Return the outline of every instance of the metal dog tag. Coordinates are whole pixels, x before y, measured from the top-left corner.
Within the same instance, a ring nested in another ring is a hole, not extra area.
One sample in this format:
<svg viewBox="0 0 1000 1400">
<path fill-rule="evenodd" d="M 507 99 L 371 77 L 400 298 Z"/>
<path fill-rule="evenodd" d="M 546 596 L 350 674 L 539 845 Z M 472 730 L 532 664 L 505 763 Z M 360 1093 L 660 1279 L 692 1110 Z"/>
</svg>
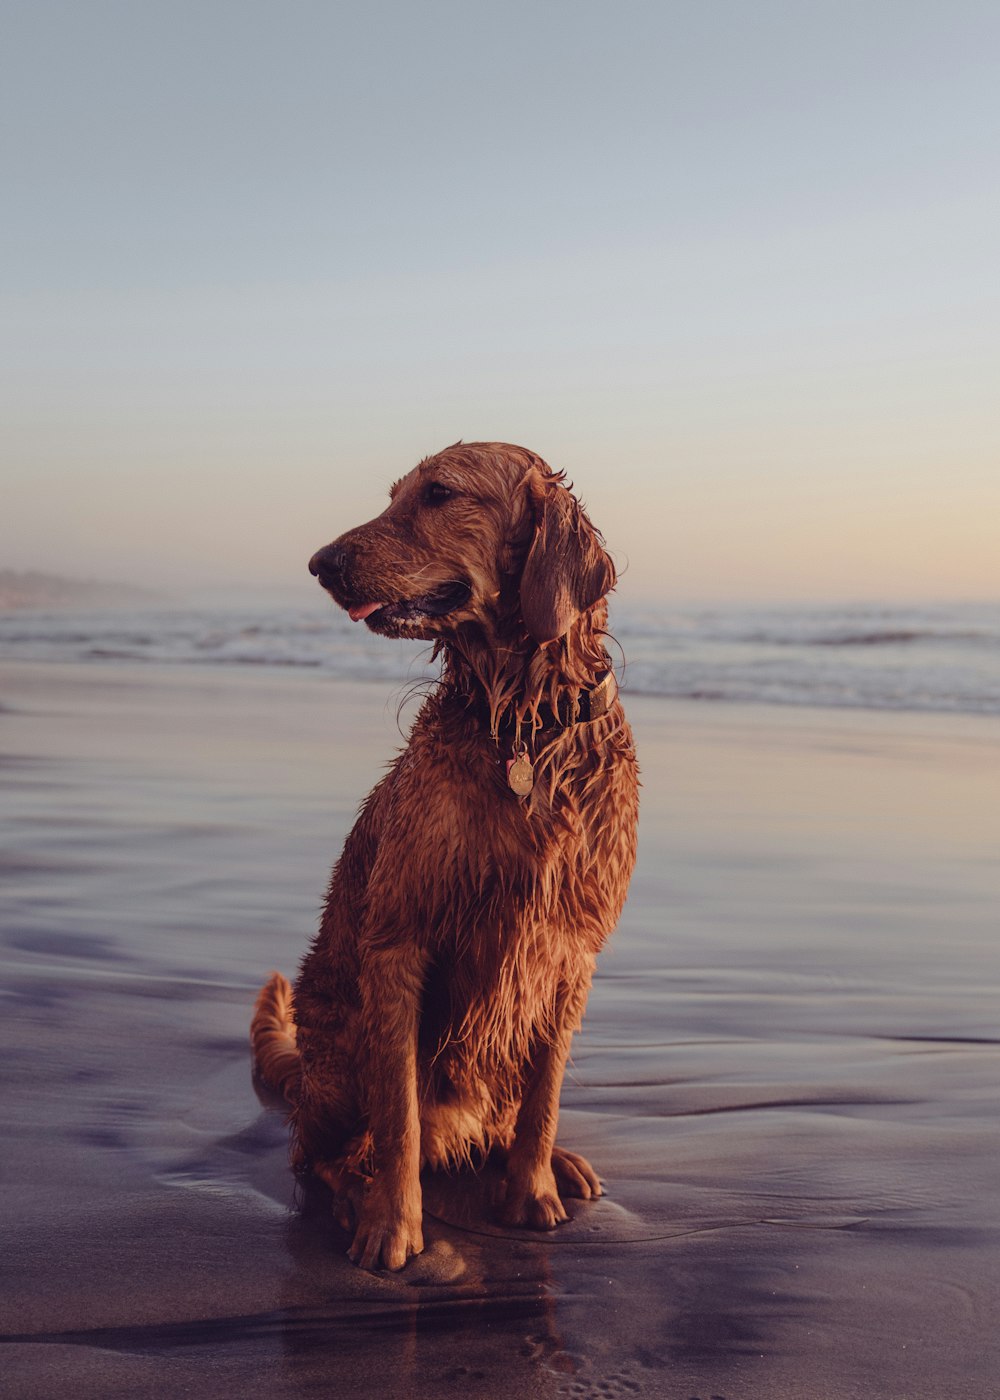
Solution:
<svg viewBox="0 0 1000 1400">
<path fill-rule="evenodd" d="M 508 760 L 507 771 L 507 778 L 510 789 L 520 797 L 526 796 L 532 791 L 534 779 L 533 767 L 525 751 L 516 755 L 514 759 Z"/>
</svg>

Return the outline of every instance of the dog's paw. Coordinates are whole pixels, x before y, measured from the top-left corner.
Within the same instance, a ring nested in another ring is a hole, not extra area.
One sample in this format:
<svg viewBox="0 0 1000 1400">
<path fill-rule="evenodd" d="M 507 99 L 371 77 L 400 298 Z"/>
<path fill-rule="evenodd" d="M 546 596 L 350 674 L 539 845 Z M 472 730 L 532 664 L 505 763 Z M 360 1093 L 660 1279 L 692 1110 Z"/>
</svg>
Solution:
<svg viewBox="0 0 1000 1400">
<path fill-rule="evenodd" d="M 348 1256 L 354 1264 L 367 1270 L 383 1268 L 393 1271 L 401 1269 L 410 1257 L 421 1253 L 424 1249 L 421 1212 L 419 1198 L 408 1206 L 398 1202 L 386 1202 L 379 1191 L 369 1191 L 361 1205 L 357 1228 Z"/>
<path fill-rule="evenodd" d="M 598 1176 L 587 1160 L 580 1155 L 555 1146 L 552 1153 L 552 1167 L 560 1195 L 586 1200 L 595 1199 L 603 1195 L 603 1190 Z"/>
<path fill-rule="evenodd" d="M 362 1197 L 362 1179 L 342 1164 L 319 1161 L 312 1164 L 312 1173 L 329 1188 L 332 1194 L 332 1213 L 337 1224 L 346 1231 L 352 1230 L 359 1217 Z"/>
<path fill-rule="evenodd" d="M 570 1219 L 560 1199 L 552 1169 L 524 1176 L 510 1171 L 501 1190 L 501 1198 L 498 1205 L 498 1215 L 503 1224 L 541 1230 L 550 1230 Z"/>
</svg>

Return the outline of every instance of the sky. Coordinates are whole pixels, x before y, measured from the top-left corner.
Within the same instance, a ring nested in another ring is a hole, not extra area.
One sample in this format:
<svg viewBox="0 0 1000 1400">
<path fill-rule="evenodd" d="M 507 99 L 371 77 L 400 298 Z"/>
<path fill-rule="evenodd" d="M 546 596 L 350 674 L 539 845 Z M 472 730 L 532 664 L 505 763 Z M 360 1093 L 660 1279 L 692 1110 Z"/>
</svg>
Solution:
<svg viewBox="0 0 1000 1400">
<path fill-rule="evenodd" d="M 569 473 L 622 569 L 621 595 L 639 601 L 869 601 L 1000 598 L 1000 6 L 968 0 L 716 0 L 367 3 L 237 0 L 6 0 L 0 47 L 3 216 L 0 226 L 3 459 L 0 566 L 189 589 L 311 587 L 304 565 L 315 547 L 382 510 L 388 485 L 422 457 L 460 438 L 517 441 Z"/>
</svg>

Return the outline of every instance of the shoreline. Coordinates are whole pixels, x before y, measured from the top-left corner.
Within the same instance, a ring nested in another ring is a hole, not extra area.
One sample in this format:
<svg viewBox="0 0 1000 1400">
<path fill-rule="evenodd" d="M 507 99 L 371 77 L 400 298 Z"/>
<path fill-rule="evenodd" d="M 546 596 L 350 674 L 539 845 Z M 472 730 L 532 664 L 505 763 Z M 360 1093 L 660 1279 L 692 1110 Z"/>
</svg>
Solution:
<svg viewBox="0 0 1000 1400">
<path fill-rule="evenodd" d="M 386 705 L 394 705 L 412 687 L 437 684 L 438 673 L 423 675 L 416 672 L 404 678 L 347 676 L 337 674 L 312 661 L 265 663 L 235 660 L 229 662 L 101 657 L 78 660 L 0 657 L 0 694 L 7 674 L 18 688 L 35 673 L 39 679 L 54 675 L 80 682 L 86 676 L 145 682 L 159 675 L 176 677 L 178 685 L 201 676 L 240 686 L 281 682 L 328 685 L 347 694 L 361 690 L 383 693 Z M 732 699 L 722 696 L 693 697 L 625 690 L 620 691 L 626 707 L 664 706 L 690 717 L 718 715 L 792 717 L 812 714 L 835 726 L 840 715 L 846 724 L 867 719 L 878 727 L 883 718 L 888 729 L 909 729 L 923 721 L 934 727 L 967 723 L 972 728 L 981 730 L 983 740 L 1000 739 L 1000 712 L 978 710 L 880 707 L 860 704 L 842 705 L 762 699 Z"/>
<path fill-rule="evenodd" d="M 564 1090 L 559 1139 L 594 1160 L 609 1192 L 550 1237 L 495 1229 L 478 1179 L 427 1181 L 427 1253 L 397 1276 L 366 1276 L 348 1265 L 321 1191 L 295 1195 L 281 1114 L 261 1107 L 250 1084 L 247 1032 L 254 991 L 272 965 L 291 975 L 312 934 L 327 875 L 357 806 L 402 742 L 394 720 L 398 684 L 249 668 L 2 662 L 0 746 L 11 803 L 3 818 L 4 1118 L 10 1204 L 0 1359 L 16 1400 L 40 1400 L 71 1383 L 79 1396 L 295 1397 L 377 1384 L 389 1396 L 566 1396 L 617 1393 L 680 1400 L 713 1393 L 729 1400 L 929 1400 L 992 1392 L 1000 1370 L 991 1318 L 1000 1306 L 996 1275 L 1000 949 L 997 945 L 1000 719 L 627 698 L 643 771 L 639 864 L 623 920 L 604 953 Z"/>
</svg>

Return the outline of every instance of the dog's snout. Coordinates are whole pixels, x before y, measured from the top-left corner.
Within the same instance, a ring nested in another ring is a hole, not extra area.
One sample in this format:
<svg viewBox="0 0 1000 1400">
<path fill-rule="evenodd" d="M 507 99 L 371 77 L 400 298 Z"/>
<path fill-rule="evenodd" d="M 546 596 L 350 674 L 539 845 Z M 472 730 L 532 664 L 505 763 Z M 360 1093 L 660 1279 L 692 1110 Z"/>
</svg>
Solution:
<svg viewBox="0 0 1000 1400">
<path fill-rule="evenodd" d="M 308 564 L 310 574 L 320 580 L 324 585 L 329 581 L 337 581 L 341 579 L 347 568 L 347 551 L 336 542 L 322 548 L 313 555 Z"/>
</svg>

